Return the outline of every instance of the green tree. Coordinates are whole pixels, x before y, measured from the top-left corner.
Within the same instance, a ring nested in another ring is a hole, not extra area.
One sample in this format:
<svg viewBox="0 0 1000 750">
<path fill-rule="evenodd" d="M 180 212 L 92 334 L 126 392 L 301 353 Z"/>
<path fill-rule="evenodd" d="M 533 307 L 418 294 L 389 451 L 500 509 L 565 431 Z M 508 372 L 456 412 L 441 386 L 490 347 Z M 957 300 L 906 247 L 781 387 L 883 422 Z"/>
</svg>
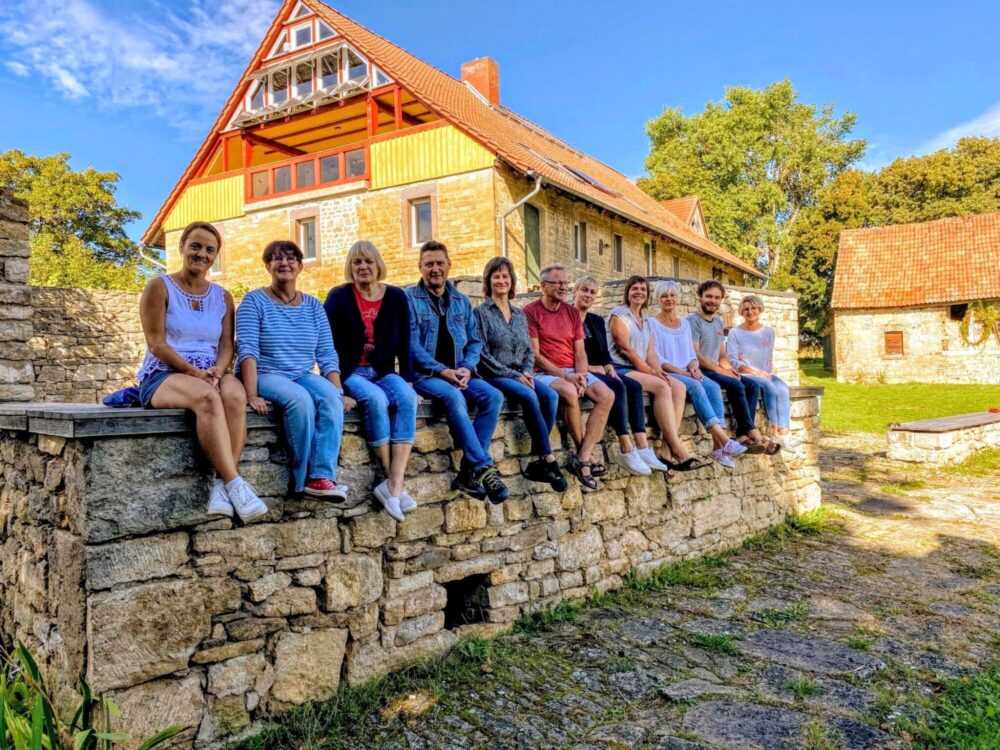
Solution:
<svg viewBox="0 0 1000 750">
<path fill-rule="evenodd" d="M 31 216 L 32 267 L 30 282 L 34 284 L 124 289 L 141 289 L 146 277 L 141 267 L 138 251 L 126 234 L 125 225 L 141 217 L 139 213 L 117 203 L 115 196 L 119 175 L 112 172 L 100 172 L 91 167 L 77 171 L 70 167 L 67 154 L 42 157 L 27 155 L 17 149 L 0 154 L 0 190 L 11 192 L 17 197 L 27 201 Z"/>
<path fill-rule="evenodd" d="M 721 103 L 708 103 L 704 111 L 687 117 L 679 109 L 669 108 L 646 126 L 652 145 L 645 164 L 648 176 L 639 179 L 639 186 L 658 199 L 700 195 L 714 238 L 723 246 L 750 261 L 758 263 L 773 275 L 788 261 L 783 260 L 791 232 L 804 208 L 815 203 L 820 190 L 864 155 L 865 141 L 848 139 L 857 119 L 851 112 L 835 118 L 833 104 L 818 108 L 800 101 L 791 83 L 785 79 L 760 90 L 743 87 L 728 87 Z"/>
<path fill-rule="evenodd" d="M 1000 138 L 963 138 L 953 149 L 944 149 L 928 155 L 898 159 L 874 174 L 848 170 L 837 177 L 818 194 L 816 202 L 804 209 L 791 235 L 789 263 L 775 278 L 775 286 L 792 288 L 800 294 L 800 324 L 803 329 L 814 334 L 821 334 L 827 322 L 835 261 L 840 232 L 845 229 L 929 221 L 954 216 L 1000 211 Z"/>
</svg>

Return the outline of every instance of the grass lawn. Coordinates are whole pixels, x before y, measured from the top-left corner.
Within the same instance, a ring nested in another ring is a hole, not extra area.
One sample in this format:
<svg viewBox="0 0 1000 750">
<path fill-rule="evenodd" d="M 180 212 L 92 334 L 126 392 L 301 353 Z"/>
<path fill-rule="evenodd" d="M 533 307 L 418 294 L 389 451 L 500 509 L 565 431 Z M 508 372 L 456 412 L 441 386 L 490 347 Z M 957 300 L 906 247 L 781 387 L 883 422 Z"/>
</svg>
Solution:
<svg viewBox="0 0 1000 750">
<path fill-rule="evenodd" d="M 859 385 L 838 383 L 833 373 L 823 370 L 821 360 L 803 359 L 801 363 L 801 384 L 822 386 L 826 388 L 821 407 L 821 422 L 823 429 L 831 431 L 852 431 L 884 433 L 888 424 L 987 410 L 991 407 L 1000 408 L 1000 385 L 939 385 L 935 384 Z"/>
</svg>

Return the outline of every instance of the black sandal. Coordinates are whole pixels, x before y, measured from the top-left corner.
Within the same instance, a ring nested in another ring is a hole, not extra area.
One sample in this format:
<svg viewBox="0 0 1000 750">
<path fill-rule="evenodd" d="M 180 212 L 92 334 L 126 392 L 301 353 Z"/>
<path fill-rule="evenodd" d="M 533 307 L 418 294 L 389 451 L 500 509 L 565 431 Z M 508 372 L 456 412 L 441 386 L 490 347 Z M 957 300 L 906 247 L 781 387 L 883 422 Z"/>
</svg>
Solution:
<svg viewBox="0 0 1000 750">
<path fill-rule="evenodd" d="M 687 472 L 694 471 L 709 465 L 708 463 L 694 457 L 691 457 L 679 463 L 668 463 L 669 468 L 682 472 Z"/>
<path fill-rule="evenodd" d="M 584 462 L 584 465 L 589 465 L 591 468 L 591 476 L 596 477 L 600 477 L 606 474 L 609 468 L 603 463 L 594 461 L 595 462 Z"/>
<path fill-rule="evenodd" d="M 764 453 L 769 456 L 773 456 L 780 451 L 781 447 L 778 443 L 772 441 L 768 441 L 764 449 Z"/>
<path fill-rule="evenodd" d="M 573 475 L 587 488 L 591 490 L 595 490 L 599 487 L 596 480 L 592 474 L 592 467 L 590 462 L 581 462 L 576 455 L 571 455 L 565 465 L 566 470 Z M 586 474 L 582 473 L 584 468 L 591 468 L 591 474 Z"/>
</svg>

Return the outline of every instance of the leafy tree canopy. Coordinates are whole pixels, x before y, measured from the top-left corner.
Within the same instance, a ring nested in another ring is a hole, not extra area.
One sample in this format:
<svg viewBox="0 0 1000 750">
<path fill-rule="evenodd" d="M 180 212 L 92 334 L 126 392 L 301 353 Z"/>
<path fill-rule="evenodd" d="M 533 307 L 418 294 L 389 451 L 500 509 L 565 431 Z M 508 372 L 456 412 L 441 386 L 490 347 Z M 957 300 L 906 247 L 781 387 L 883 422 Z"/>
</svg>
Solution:
<svg viewBox="0 0 1000 750">
<path fill-rule="evenodd" d="M 697 194 L 701 198 L 715 240 L 724 247 L 774 274 L 783 265 L 782 256 L 789 245 L 789 236 L 803 209 L 815 203 L 822 188 L 864 155 L 865 141 L 848 139 L 857 119 L 851 112 L 836 118 L 833 105 L 818 108 L 800 101 L 791 83 L 785 79 L 760 90 L 743 87 L 728 87 L 721 103 L 708 103 L 704 111 L 687 117 L 678 109 L 668 109 L 646 126 L 652 145 L 645 164 L 649 176 L 640 178 L 639 186 L 660 200 Z"/>
<path fill-rule="evenodd" d="M 814 204 L 804 209 L 790 236 L 789 263 L 774 277 L 774 287 L 789 287 L 800 293 L 800 317 L 802 328 L 813 333 L 821 333 L 826 325 L 840 231 L 847 229 L 929 221 L 954 216 L 1000 211 L 1000 138 L 965 138 L 954 147 L 926 155 L 896 160 L 875 174 L 848 169 L 820 191 Z"/>
<path fill-rule="evenodd" d="M 31 240 L 32 244 L 31 283 L 44 285 L 77 286 L 118 289 L 140 289 L 145 281 L 136 247 L 126 234 L 125 225 L 141 216 L 138 212 L 118 204 L 115 196 L 119 175 L 112 172 L 100 172 L 91 167 L 77 171 L 70 168 L 68 153 L 39 158 L 17 150 L 0 153 L 0 190 L 11 192 L 28 203 L 31 219 Z"/>
</svg>

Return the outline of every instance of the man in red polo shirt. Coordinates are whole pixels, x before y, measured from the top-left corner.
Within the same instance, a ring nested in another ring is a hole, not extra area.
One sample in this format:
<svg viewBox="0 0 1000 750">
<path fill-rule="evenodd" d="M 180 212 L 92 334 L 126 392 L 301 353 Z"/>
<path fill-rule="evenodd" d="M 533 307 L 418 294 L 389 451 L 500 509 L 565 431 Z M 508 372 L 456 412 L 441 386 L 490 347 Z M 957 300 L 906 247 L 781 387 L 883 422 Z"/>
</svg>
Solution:
<svg viewBox="0 0 1000 750">
<path fill-rule="evenodd" d="M 569 433 L 577 448 L 577 454 L 570 458 L 565 467 L 588 489 L 595 490 L 599 486 L 591 471 L 594 451 L 604 432 L 615 394 L 589 372 L 584 343 L 582 320 L 576 308 L 563 300 L 569 289 L 568 273 L 563 265 L 551 265 L 540 272 L 542 298 L 524 307 L 535 356 L 536 380 L 552 387 L 559 395 L 564 407 L 564 416 Z M 579 399 L 587 396 L 594 404 L 584 431 Z"/>
</svg>

